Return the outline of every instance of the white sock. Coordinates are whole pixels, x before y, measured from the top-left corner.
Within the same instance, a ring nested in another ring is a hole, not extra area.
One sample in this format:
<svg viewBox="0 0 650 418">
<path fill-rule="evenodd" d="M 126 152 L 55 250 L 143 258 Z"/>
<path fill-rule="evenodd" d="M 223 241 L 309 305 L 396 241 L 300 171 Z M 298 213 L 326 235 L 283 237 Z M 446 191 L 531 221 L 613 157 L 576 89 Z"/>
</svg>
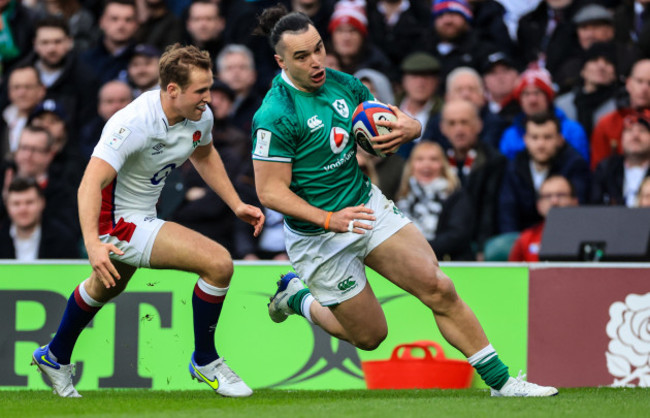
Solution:
<svg viewBox="0 0 650 418">
<path fill-rule="evenodd" d="M 301 308 L 303 315 L 309 322 L 313 324 L 314 323 L 311 317 L 310 308 L 315 299 L 310 293 L 309 295 L 308 295 L 304 298 L 301 304 Z"/>
<path fill-rule="evenodd" d="M 89 279 L 87 279 L 83 281 L 79 287 L 79 293 L 84 302 L 89 306 L 94 308 L 99 307 L 103 307 L 104 303 L 94 300 L 88 293 L 85 287 L 86 281 Z"/>
<path fill-rule="evenodd" d="M 229 290 L 229 286 L 225 288 L 220 288 L 212 285 L 208 283 L 203 279 L 200 276 L 197 282 L 200 289 L 204 292 L 209 295 L 216 296 L 225 296 L 228 290 Z"/>
<path fill-rule="evenodd" d="M 480 350 L 476 353 L 468 358 L 468 362 L 473 366 L 484 360 L 488 360 L 497 354 L 495 350 L 490 343 L 489 345 Z"/>
</svg>

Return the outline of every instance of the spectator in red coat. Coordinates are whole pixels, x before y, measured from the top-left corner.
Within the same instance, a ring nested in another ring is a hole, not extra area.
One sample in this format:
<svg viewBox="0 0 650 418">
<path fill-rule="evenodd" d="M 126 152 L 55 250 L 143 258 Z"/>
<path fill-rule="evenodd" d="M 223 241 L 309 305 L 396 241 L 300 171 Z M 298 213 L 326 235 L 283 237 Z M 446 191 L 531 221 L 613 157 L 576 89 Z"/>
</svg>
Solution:
<svg viewBox="0 0 650 418">
<path fill-rule="evenodd" d="M 560 175 L 554 175 L 545 179 L 540 188 L 537 200 L 537 210 L 544 219 L 553 207 L 560 207 L 577 206 L 578 202 L 574 189 L 570 182 L 564 177 Z M 509 261 L 532 262 L 539 262 L 539 253 L 541 246 L 542 237 L 544 225 L 544 221 L 524 230 L 513 245 L 508 258 Z"/>
<path fill-rule="evenodd" d="M 595 127 L 591 139 L 591 169 L 594 170 L 600 161 L 613 154 L 622 154 L 621 138 L 623 130 L 623 124 L 625 117 L 634 114 L 639 110 L 650 108 L 650 59 L 644 59 L 639 61 L 633 66 L 632 71 L 626 82 L 626 89 L 629 96 L 629 102 L 621 106 L 616 110 L 603 116 Z"/>
</svg>

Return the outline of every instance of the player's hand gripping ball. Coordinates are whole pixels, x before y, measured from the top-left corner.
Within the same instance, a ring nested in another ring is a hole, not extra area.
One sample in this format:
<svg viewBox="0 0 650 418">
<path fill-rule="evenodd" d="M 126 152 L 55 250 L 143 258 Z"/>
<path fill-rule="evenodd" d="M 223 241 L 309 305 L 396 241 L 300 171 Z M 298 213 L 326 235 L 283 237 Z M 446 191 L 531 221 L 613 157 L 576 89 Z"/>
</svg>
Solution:
<svg viewBox="0 0 650 418">
<path fill-rule="evenodd" d="M 359 146 L 372 155 L 385 157 L 392 153 L 385 153 L 372 147 L 374 137 L 390 133 L 391 129 L 383 126 L 377 125 L 376 122 L 381 120 L 396 121 L 397 117 L 387 105 L 377 101 L 365 101 L 358 105 L 353 114 L 352 129 L 354 137 Z"/>
</svg>

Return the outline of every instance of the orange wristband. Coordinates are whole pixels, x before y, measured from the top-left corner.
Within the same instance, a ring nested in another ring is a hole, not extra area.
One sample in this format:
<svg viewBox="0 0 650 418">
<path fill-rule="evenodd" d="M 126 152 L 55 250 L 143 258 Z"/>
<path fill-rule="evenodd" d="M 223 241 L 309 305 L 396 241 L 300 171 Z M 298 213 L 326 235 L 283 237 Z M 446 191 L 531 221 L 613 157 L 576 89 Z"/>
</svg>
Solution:
<svg viewBox="0 0 650 418">
<path fill-rule="evenodd" d="M 329 226 L 330 220 L 332 216 L 333 212 L 329 211 L 331 212 L 328 212 L 324 225 L 324 229 L 327 230 L 329 229 Z"/>
</svg>

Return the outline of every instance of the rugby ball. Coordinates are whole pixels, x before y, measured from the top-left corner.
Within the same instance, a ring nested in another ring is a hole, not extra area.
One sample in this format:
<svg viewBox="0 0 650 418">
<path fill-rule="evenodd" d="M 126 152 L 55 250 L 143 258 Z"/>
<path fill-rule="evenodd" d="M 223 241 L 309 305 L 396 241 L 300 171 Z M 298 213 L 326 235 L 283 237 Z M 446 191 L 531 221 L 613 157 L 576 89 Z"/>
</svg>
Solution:
<svg viewBox="0 0 650 418">
<path fill-rule="evenodd" d="M 386 105 L 377 101 L 365 101 L 358 105 L 353 114 L 352 123 L 352 131 L 355 139 L 358 145 L 367 152 L 374 156 L 385 157 L 392 153 L 384 153 L 378 150 L 373 149 L 373 138 L 377 136 L 386 134 L 391 132 L 391 129 L 383 126 L 377 125 L 376 122 L 381 120 L 396 121 L 397 118 L 393 111 Z"/>
</svg>

